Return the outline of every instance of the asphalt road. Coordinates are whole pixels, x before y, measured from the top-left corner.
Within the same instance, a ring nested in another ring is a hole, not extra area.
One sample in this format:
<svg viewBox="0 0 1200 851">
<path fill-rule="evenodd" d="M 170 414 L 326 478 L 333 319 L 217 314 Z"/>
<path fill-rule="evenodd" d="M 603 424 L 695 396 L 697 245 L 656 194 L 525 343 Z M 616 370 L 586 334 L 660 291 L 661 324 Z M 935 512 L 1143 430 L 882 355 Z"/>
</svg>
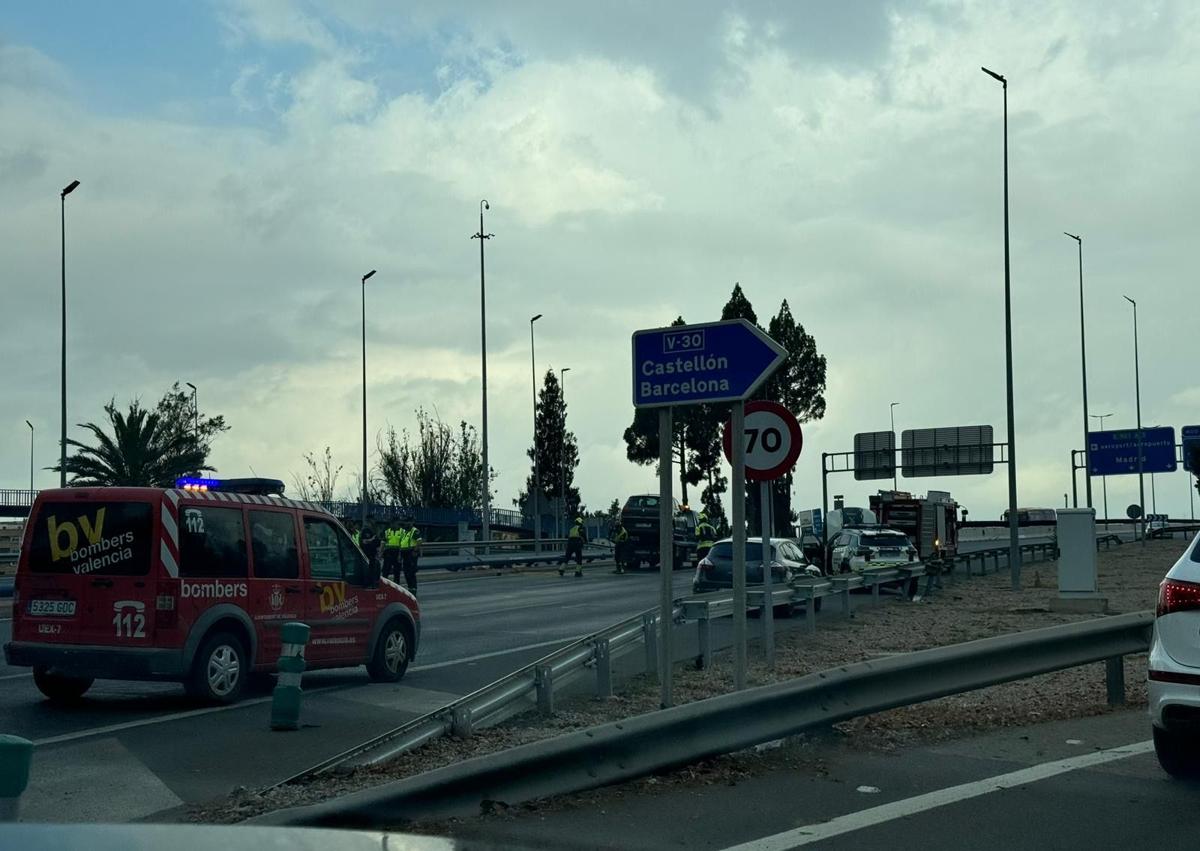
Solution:
<svg viewBox="0 0 1200 851">
<path fill-rule="evenodd" d="M 769 770 L 728 781 L 704 776 L 688 785 L 664 784 L 661 792 L 626 786 L 491 817 L 469 819 L 448 828 L 456 838 L 488 841 L 496 847 L 575 849 L 621 848 L 638 849 L 686 848 L 773 851 L 810 845 L 825 849 L 978 849 L 1051 848 L 1061 851 L 1106 848 L 1196 848 L 1195 801 L 1200 785 L 1172 781 L 1161 771 L 1149 747 L 1150 727 L 1144 710 L 1130 710 L 1092 718 L 1030 726 L 887 753 L 832 738 L 782 748 L 763 759 Z"/>
<path fill-rule="evenodd" d="M 200 707 L 187 698 L 178 684 L 98 681 L 77 706 L 55 706 L 42 699 L 27 669 L 0 665 L 0 732 L 24 736 L 37 744 L 31 784 L 21 804 L 27 820 L 113 821 L 145 817 L 181 804 L 220 797 L 239 785 L 254 787 L 277 782 L 351 746 L 456 699 L 548 653 L 566 641 L 600 629 L 657 603 L 658 573 L 612 575 L 611 565 L 586 567 L 583 578 L 534 573 L 472 576 L 422 584 L 420 593 L 424 624 L 420 652 L 401 684 L 371 684 L 362 668 L 306 673 L 302 731 L 291 733 L 269 732 L 269 691 L 255 692 L 233 707 Z M 678 594 L 689 590 L 690 572 L 680 571 L 673 577 Z M 0 644 L 11 638 L 11 619 L 0 613 Z"/>
</svg>

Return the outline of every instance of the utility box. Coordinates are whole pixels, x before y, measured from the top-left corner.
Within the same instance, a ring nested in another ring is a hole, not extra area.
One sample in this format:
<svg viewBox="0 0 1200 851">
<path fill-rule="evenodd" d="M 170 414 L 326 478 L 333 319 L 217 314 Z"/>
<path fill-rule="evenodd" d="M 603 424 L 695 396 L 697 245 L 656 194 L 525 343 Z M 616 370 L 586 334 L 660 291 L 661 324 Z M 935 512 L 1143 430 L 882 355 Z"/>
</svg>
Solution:
<svg viewBox="0 0 1200 851">
<path fill-rule="evenodd" d="M 1099 596 L 1097 573 L 1097 553 L 1095 523 L 1095 510 L 1091 508 L 1061 509 L 1057 511 L 1057 543 L 1059 551 L 1058 570 L 1059 604 L 1055 609 L 1073 609 L 1070 600 L 1089 610 L 1096 606 L 1103 611 L 1104 601 Z"/>
</svg>

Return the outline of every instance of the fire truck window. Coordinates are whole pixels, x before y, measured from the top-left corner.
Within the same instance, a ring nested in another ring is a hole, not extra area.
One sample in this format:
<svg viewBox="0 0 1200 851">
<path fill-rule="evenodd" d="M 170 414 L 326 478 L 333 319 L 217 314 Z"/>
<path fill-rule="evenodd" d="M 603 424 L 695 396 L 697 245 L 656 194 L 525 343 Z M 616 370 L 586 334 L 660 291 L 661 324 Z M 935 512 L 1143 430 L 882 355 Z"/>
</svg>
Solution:
<svg viewBox="0 0 1200 851">
<path fill-rule="evenodd" d="M 248 563 L 243 513 L 240 508 L 201 507 L 184 505 L 181 509 L 180 537 L 180 575 L 186 577 L 247 577 Z"/>
<path fill-rule="evenodd" d="M 315 518 L 305 517 L 304 526 L 306 541 L 309 554 L 311 579 L 343 580 L 343 573 L 337 533 L 332 524 Z"/>
<path fill-rule="evenodd" d="M 290 513 L 283 512 L 250 510 L 249 514 L 254 570 L 254 576 L 261 578 L 284 579 L 295 579 L 299 577 L 299 562 L 294 519 Z"/>
</svg>

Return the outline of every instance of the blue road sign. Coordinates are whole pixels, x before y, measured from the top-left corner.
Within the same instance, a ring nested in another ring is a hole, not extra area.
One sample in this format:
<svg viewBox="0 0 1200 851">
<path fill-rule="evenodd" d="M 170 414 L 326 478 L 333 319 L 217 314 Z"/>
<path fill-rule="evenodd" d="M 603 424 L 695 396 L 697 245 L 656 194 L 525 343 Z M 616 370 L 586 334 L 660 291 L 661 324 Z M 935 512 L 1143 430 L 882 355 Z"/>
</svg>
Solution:
<svg viewBox="0 0 1200 851">
<path fill-rule="evenodd" d="M 1089 432 L 1090 475 L 1102 476 L 1138 473 L 1138 430 Z M 1171 473 L 1177 469 L 1174 427 L 1142 428 L 1142 473 Z"/>
<path fill-rule="evenodd" d="M 1191 461 L 1193 451 L 1200 450 L 1200 425 L 1182 426 L 1181 433 L 1182 453 L 1184 468 L 1189 471 L 1200 476 L 1200 468 L 1194 468 Z"/>
<path fill-rule="evenodd" d="M 786 356 L 786 350 L 753 324 L 742 318 L 720 322 L 643 330 L 633 333 L 633 403 L 635 407 L 654 407 L 735 401 L 749 397 L 782 362 Z"/>
</svg>

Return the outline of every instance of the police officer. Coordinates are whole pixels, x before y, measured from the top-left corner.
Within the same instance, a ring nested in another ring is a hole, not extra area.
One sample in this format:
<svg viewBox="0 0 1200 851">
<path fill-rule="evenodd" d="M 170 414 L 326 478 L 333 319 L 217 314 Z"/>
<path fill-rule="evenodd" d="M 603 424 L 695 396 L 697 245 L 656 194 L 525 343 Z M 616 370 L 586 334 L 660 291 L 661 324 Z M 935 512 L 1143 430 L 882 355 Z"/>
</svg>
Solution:
<svg viewBox="0 0 1200 851">
<path fill-rule="evenodd" d="M 400 553 L 401 563 L 407 587 L 415 596 L 417 592 L 417 574 L 418 562 L 422 540 L 421 534 L 412 517 L 406 517 L 403 522 L 404 528 L 400 544 Z"/>
<path fill-rule="evenodd" d="M 586 540 L 586 531 L 582 517 L 577 517 L 574 525 L 569 529 L 562 565 L 559 569 L 560 576 L 565 576 L 565 566 L 574 555 L 577 564 L 575 577 L 582 577 L 582 562 L 583 546 Z"/>
<path fill-rule="evenodd" d="M 616 563 L 615 573 L 622 574 L 625 572 L 625 565 L 628 560 L 629 538 L 629 533 L 624 527 L 622 521 L 617 517 L 612 534 L 612 539 L 614 543 L 614 556 Z"/>
<path fill-rule="evenodd" d="M 404 533 L 399 524 L 389 524 L 383 535 L 383 575 L 391 578 L 393 582 L 399 584 L 400 578 L 400 569 L 399 556 Z"/>
<path fill-rule="evenodd" d="M 702 512 L 699 516 L 699 522 L 696 528 L 696 532 L 698 543 L 696 553 L 697 561 L 702 560 L 709 552 L 715 543 L 717 536 L 716 530 L 709 522 L 706 513 Z"/>
</svg>

